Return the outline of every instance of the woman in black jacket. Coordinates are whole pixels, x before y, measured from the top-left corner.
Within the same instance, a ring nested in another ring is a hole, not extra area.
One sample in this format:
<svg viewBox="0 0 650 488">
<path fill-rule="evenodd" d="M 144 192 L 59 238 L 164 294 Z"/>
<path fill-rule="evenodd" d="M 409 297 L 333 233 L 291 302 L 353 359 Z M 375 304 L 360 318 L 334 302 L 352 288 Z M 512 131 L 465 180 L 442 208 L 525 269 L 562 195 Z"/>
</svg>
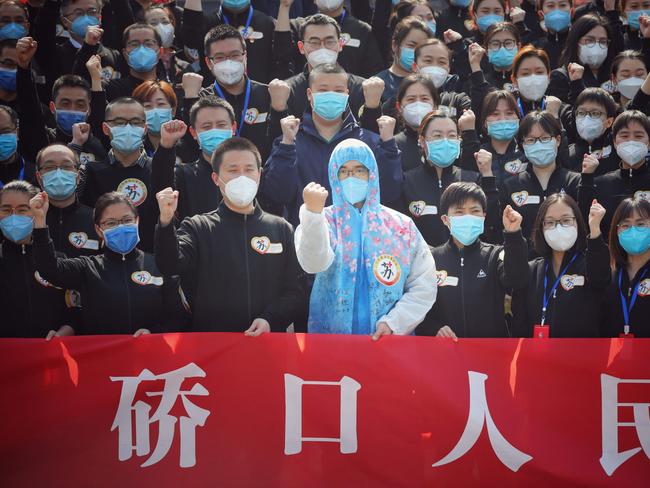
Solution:
<svg viewBox="0 0 650 488">
<path fill-rule="evenodd" d="M 96 256 L 67 259 L 56 257 L 45 221 L 49 204 L 47 194 L 41 193 L 30 200 L 30 205 L 34 220 L 34 253 L 37 266 L 43 277 L 55 285 L 79 290 L 82 302 L 81 325 L 77 333 L 90 334 L 133 334 L 137 336 L 146 333 L 178 330 L 182 316 L 181 296 L 177 281 L 161 275 L 155 263 L 154 256 L 143 252 L 136 248 L 139 239 L 138 230 L 138 213 L 132 202 L 124 194 L 113 192 L 102 195 L 97 201 L 94 213 L 96 231 L 104 243 L 104 253 Z"/>
</svg>

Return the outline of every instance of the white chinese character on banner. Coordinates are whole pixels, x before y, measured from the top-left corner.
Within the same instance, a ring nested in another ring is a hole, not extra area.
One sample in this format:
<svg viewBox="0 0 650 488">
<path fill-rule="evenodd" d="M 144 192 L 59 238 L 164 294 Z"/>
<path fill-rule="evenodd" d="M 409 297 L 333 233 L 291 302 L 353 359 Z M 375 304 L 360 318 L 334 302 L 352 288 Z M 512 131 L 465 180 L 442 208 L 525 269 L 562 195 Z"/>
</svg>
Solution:
<svg viewBox="0 0 650 488">
<path fill-rule="evenodd" d="M 122 461 L 130 459 L 134 448 L 137 456 L 144 456 L 150 454 L 150 425 L 158 422 L 158 439 L 153 453 L 140 467 L 149 467 L 165 457 L 173 442 L 175 428 L 178 418 L 169 414 L 179 395 L 188 416 L 180 416 L 180 468 L 191 467 L 196 464 L 195 445 L 195 431 L 197 426 L 204 426 L 210 412 L 197 406 L 189 400 L 187 396 L 209 396 L 209 391 L 199 383 L 195 383 L 190 390 L 181 390 L 181 384 L 187 378 L 205 377 L 206 373 L 193 362 L 171 372 L 155 375 L 145 368 L 137 377 L 110 377 L 111 381 L 119 381 L 123 382 L 119 406 L 110 431 L 118 429 L 119 437 L 118 458 Z M 139 386 L 141 382 L 163 380 L 165 383 L 162 391 L 146 392 L 147 397 L 162 396 L 159 405 L 154 414 L 150 416 L 151 406 L 143 401 L 133 402 Z M 135 416 L 135 446 L 133 442 L 133 416 Z"/>
<path fill-rule="evenodd" d="M 633 456 L 643 449 L 646 457 L 650 459 L 650 402 L 642 403 L 618 403 L 618 384 L 650 384 L 650 379 L 621 379 L 605 374 L 601 374 L 602 410 L 602 455 L 599 462 L 609 477 L 624 463 Z M 619 452 L 618 427 L 634 427 L 641 446 L 621 452 Z M 618 411 L 620 407 L 629 407 L 633 408 L 634 422 L 619 422 Z"/>
<path fill-rule="evenodd" d="M 362 385 L 350 377 L 343 376 L 339 382 L 321 381 L 306 381 L 296 375 L 285 374 L 285 446 L 284 451 L 286 456 L 301 453 L 303 442 L 339 442 L 341 454 L 348 454 L 357 452 L 357 394 Z M 317 385 L 340 386 L 340 438 L 302 437 L 302 385 Z"/>
<path fill-rule="evenodd" d="M 460 439 L 454 448 L 442 459 L 431 466 L 438 467 L 452 462 L 460 458 L 472 448 L 478 439 L 486 423 L 488 435 L 491 445 L 499 460 L 512 471 L 517 472 L 522 465 L 531 460 L 532 456 L 526 454 L 512 446 L 499 431 L 494 422 L 490 413 L 486 398 L 485 385 L 488 375 L 476 372 L 469 371 L 470 403 L 469 414 L 465 429 Z"/>
</svg>

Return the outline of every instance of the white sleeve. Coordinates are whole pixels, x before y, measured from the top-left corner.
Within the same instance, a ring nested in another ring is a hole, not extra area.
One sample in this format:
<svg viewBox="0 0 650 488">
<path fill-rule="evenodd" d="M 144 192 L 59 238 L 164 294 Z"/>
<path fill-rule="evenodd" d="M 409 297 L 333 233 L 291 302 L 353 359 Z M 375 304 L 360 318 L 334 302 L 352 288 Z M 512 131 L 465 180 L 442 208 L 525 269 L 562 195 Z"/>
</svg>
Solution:
<svg viewBox="0 0 650 488">
<path fill-rule="evenodd" d="M 299 212 L 300 223 L 295 232 L 295 243 L 297 258 L 299 263 L 305 272 L 315 274 L 327 270 L 334 260 L 334 253 L 331 247 L 329 233 L 329 229 L 327 221 L 323 213 L 317 214 L 307 210 L 303 203 Z"/>
<path fill-rule="evenodd" d="M 436 274 L 435 263 L 429 247 L 420 234 L 418 244 L 409 274 L 406 280 L 404 294 L 391 310 L 384 316 L 380 318 L 378 322 L 385 322 L 396 335 L 408 335 L 421 323 L 435 302 L 437 294 Z"/>
</svg>

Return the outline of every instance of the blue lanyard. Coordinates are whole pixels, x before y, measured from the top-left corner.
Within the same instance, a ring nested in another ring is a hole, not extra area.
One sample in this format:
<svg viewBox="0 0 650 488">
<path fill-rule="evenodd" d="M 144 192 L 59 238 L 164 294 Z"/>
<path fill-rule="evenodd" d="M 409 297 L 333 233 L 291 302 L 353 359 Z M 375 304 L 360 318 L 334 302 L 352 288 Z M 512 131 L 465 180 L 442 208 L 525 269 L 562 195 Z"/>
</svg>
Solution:
<svg viewBox="0 0 650 488">
<path fill-rule="evenodd" d="M 243 126 L 248 108 L 250 97 L 251 87 L 251 83 L 250 78 L 247 78 L 247 82 L 245 95 L 244 104 L 239 124 L 238 123 L 236 135 L 239 136 Z M 225 100 L 225 97 L 216 80 L 213 85 L 219 96 L 221 98 Z"/>
<path fill-rule="evenodd" d="M 342 29 L 343 24 L 345 20 L 346 16 L 347 13 L 345 7 L 342 12 L 341 19 L 339 22 L 339 25 L 341 28 Z"/>
<path fill-rule="evenodd" d="M 522 118 L 525 116 L 523 108 L 520 97 L 517 97 L 517 103 L 519 108 L 520 114 Z M 546 100 L 544 96 L 542 100 L 541 109 L 542 111 L 545 110 Z"/>
<path fill-rule="evenodd" d="M 244 29 L 242 33 L 242 36 L 246 39 L 248 32 L 248 30 L 252 20 L 253 12 L 254 11 L 252 5 L 249 7 L 249 11 L 246 23 Z M 225 14 L 226 13 L 222 13 L 222 15 L 223 19 L 226 24 L 230 25 L 230 22 L 228 18 Z"/>
<path fill-rule="evenodd" d="M 624 333 L 627 334 L 629 333 L 629 316 L 634 306 L 638 293 L 639 287 L 641 282 L 644 278 L 648 271 L 648 269 L 645 269 L 642 274 L 641 274 L 632 294 L 631 300 L 629 306 L 621 288 L 622 280 L 623 269 L 619 270 L 618 283 L 620 297 L 622 310 L 624 319 Z"/>
<path fill-rule="evenodd" d="M 560 273 L 547 296 L 548 272 L 548 260 L 546 260 L 544 278 L 544 292 L 542 313 L 540 325 L 544 325 L 547 308 L 551 295 L 553 295 L 557 287 L 561 280 L 562 276 L 566 273 L 568 269 L 575 260 L 578 255 L 576 252 L 564 269 Z"/>
<path fill-rule="evenodd" d="M 21 163 L 22 163 L 20 171 L 19 170 L 18 180 L 24 180 L 25 170 L 25 164 L 24 159 L 21 158 Z M 4 187 L 5 183 L 1 181 L 0 182 L 0 189 L 2 189 Z"/>
</svg>

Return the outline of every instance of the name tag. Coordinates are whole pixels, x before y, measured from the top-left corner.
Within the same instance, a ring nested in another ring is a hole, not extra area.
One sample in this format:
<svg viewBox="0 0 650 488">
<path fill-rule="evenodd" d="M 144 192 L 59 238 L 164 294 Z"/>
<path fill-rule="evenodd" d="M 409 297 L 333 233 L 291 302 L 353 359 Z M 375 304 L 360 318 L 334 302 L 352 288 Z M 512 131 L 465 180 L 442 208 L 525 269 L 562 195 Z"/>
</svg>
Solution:
<svg viewBox="0 0 650 488">
<path fill-rule="evenodd" d="M 76 249 L 82 249 L 99 250 L 99 241 L 97 240 L 89 239 L 86 233 L 82 232 L 71 232 L 68 237 L 69 241 Z"/>
<path fill-rule="evenodd" d="M 611 155 L 612 151 L 612 150 L 611 146 L 606 146 L 601 149 L 593 152 L 592 155 L 598 159 L 603 158 L 605 158 Z"/>
<path fill-rule="evenodd" d="M 262 39 L 264 36 L 262 32 L 256 31 L 254 30 L 252 26 L 249 26 L 247 30 L 246 30 L 245 26 L 240 26 L 238 29 L 240 33 L 241 33 L 245 40 L 250 40 L 252 43 L 255 39 L 256 40 Z M 246 31 L 245 36 L 244 33 L 245 29 Z"/>
<path fill-rule="evenodd" d="M 161 286 L 163 283 L 163 278 L 161 277 L 152 276 L 148 271 L 143 270 L 141 271 L 137 271 L 131 274 L 131 278 L 134 283 L 144 286 L 147 285 Z"/>
<path fill-rule="evenodd" d="M 518 192 L 512 193 L 511 198 L 514 203 L 519 207 L 529 204 L 539 204 L 541 200 L 539 195 L 530 195 L 525 191 Z"/>
<path fill-rule="evenodd" d="M 438 214 L 436 206 L 428 205 L 423 201 L 414 201 L 409 204 L 409 210 L 411 214 L 417 217 L 428 215 L 434 215 Z"/>
<path fill-rule="evenodd" d="M 584 286 L 585 280 L 584 276 L 580 275 L 563 275 L 560 282 L 561 285 L 564 290 L 569 291 L 577 286 Z"/>
<path fill-rule="evenodd" d="M 281 254 L 283 251 L 283 247 L 282 243 L 272 243 L 266 235 L 261 237 L 253 237 L 250 243 L 253 250 L 262 255 L 267 254 Z"/>
<path fill-rule="evenodd" d="M 438 105 L 438 110 L 442 112 L 451 117 L 456 117 L 457 113 L 457 109 L 454 107 L 450 106 L 440 105 L 439 107 Z"/>
<path fill-rule="evenodd" d="M 446 286 L 454 286 L 454 287 L 458 286 L 459 278 L 448 275 L 447 271 L 443 270 L 437 270 L 436 273 L 436 280 L 437 286 L 441 287 Z"/>
<path fill-rule="evenodd" d="M 344 33 L 340 34 L 344 42 L 344 46 L 355 47 L 359 47 L 361 43 L 360 39 L 351 38 L 350 34 Z"/>
</svg>

